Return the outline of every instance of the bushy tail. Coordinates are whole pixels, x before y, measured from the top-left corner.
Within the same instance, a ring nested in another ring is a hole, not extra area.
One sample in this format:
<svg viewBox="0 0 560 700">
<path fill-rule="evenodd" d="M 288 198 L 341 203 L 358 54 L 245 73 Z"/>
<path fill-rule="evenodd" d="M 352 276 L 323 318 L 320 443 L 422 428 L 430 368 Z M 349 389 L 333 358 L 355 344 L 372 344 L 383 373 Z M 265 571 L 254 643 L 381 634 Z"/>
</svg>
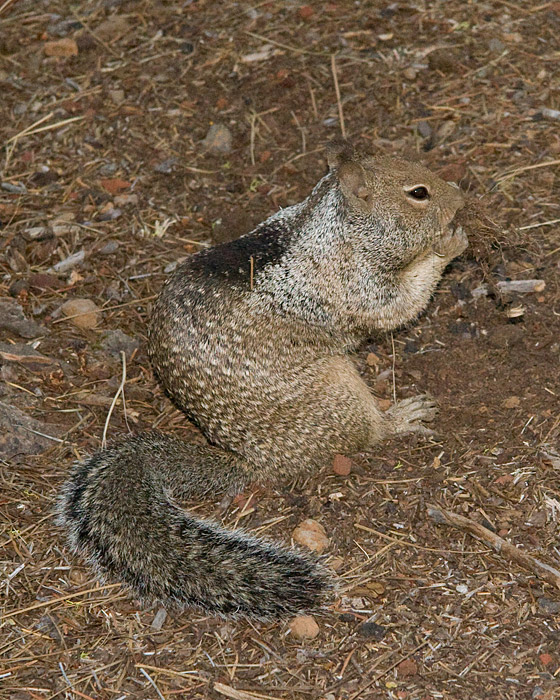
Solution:
<svg viewBox="0 0 560 700">
<path fill-rule="evenodd" d="M 222 616 L 273 619 L 310 609 L 320 604 L 332 586 L 327 572 L 311 558 L 265 542 L 242 532 L 232 532 L 211 521 L 193 518 L 173 500 L 212 494 L 242 485 L 248 480 L 241 459 L 217 448 L 192 445 L 168 435 L 152 432 L 129 438 L 74 465 L 58 504 L 59 522 L 67 531 L 71 548 L 82 555 L 104 577 L 123 582 L 141 599 L 172 603 L 181 607 L 194 606 Z"/>
</svg>

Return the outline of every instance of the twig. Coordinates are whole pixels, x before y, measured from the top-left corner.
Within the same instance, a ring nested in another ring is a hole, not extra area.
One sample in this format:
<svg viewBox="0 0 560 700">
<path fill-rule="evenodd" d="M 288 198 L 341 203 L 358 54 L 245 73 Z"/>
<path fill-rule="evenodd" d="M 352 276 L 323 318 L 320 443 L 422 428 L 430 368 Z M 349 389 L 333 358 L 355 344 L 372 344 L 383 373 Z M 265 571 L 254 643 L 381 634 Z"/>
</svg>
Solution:
<svg viewBox="0 0 560 700">
<path fill-rule="evenodd" d="M 246 34 L 253 37 L 261 40 L 296 53 L 323 56 L 328 55 L 327 52 L 315 51 L 303 49 L 286 44 L 272 39 L 263 35 L 258 34 L 250 31 L 245 31 Z"/>
<path fill-rule="evenodd" d="M 346 138 L 346 134 L 343 111 L 341 99 L 337 74 L 335 54 L 331 54 L 331 67 L 333 78 L 337 102 L 339 117 L 342 138 Z"/>
<path fill-rule="evenodd" d="M 492 548 L 505 559 L 516 563 L 557 588 L 560 589 L 560 572 L 513 545 L 478 523 L 468 518 L 440 508 L 429 505 L 427 514 L 437 523 L 450 525 L 467 532 Z"/>
<path fill-rule="evenodd" d="M 236 689 L 221 683 L 215 682 L 213 688 L 214 690 L 220 694 L 232 699 L 233 700 L 282 700 L 276 696 L 265 695 Z"/>
<path fill-rule="evenodd" d="M 126 380 L 126 356 L 124 351 L 121 351 L 122 367 L 122 375 L 119 387 L 114 396 L 105 421 L 102 439 L 102 448 L 106 448 L 106 437 L 111 416 L 119 396 L 121 393 L 123 396 L 123 407 L 124 405 L 124 387 Z"/>
</svg>

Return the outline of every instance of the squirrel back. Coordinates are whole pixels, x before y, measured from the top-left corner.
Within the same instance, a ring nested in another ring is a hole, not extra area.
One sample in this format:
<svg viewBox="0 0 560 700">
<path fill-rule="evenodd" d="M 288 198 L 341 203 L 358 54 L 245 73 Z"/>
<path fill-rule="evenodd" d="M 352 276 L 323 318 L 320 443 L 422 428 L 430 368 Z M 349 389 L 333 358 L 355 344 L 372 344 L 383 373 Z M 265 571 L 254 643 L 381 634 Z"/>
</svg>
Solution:
<svg viewBox="0 0 560 700">
<path fill-rule="evenodd" d="M 172 400 L 201 430 L 210 443 L 202 448 L 159 433 L 146 433 L 122 441 L 74 466 L 59 502 L 60 521 L 69 533 L 69 543 L 104 575 L 124 582 L 141 598 L 199 607 L 220 615 L 274 618 L 316 607 L 329 593 L 333 585 L 324 568 L 314 559 L 189 515 L 177 501 L 238 490 L 251 481 L 293 477 L 328 463 L 336 453 L 353 454 L 397 433 L 428 431 L 422 423 L 435 415 L 434 403 L 425 397 L 407 399 L 383 414 L 347 355 L 377 329 L 394 328 L 414 318 L 426 305 L 447 263 L 467 246 L 464 233 L 451 224 L 464 199 L 458 190 L 418 165 L 401 160 L 358 155 L 347 143 L 330 149 L 330 170 L 304 202 L 282 210 L 239 239 L 204 251 L 187 259 L 169 279 L 156 302 L 149 330 L 149 352 L 157 377 Z"/>
</svg>

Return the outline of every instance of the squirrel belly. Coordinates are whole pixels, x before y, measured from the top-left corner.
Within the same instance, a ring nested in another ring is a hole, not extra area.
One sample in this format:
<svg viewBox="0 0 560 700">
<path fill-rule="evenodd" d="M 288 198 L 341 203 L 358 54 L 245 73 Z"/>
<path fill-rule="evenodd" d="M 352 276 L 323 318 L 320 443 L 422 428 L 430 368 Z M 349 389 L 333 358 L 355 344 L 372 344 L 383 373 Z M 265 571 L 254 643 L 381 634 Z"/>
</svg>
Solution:
<svg viewBox="0 0 560 700">
<path fill-rule="evenodd" d="M 398 159 L 360 155 L 347 144 L 329 153 L 330 169 L 305 201 L 277 212 L 245 237 L 189 256 L 174 272 L 159 295 L 150 321 L 148 350 L 157 378 L 176 406 L 199 427 L 209 444 L 200 447 L 154 431 L 125 439 L 73 466 L 59 501 L 59 520 L 66 530 L 71 548 L 85 557 L 101 575 L 123 582 L 140 598 L 198 607 L 219 615 L 272 619 L 314 608 L 326 600 L 334 584 L 324 568 L 312 558 L 192 516 L 177 504 L 183 499 L 214 497 L 254 482 L 301 477 L 330 463 L 336 453 L 350 454 L 369 449 L 386 438 L 400 434 L 431 432 L 423 423 L 436 417 L 435 403 L 425 395 L 403 399 L 384 413 L 351 361 L 350 354 L 377 329 L 395 328 L 413 319 L 425 308 L 447 264 L 466 249 L 466 234 L 452 223 L 464 200 L 459 190 L 418 165 Z"/>
<path fill-rule="evenodd" d="M 123 582 L 140 601 L 158 601 L 181 608 L 196 607 L 220 616 L 253 618 L 266 620 L 280 618 L 317 607 L 333 587 L 327 572 L 313 559 L 238 531 L 228 531 L 213 521 L 195 518 L 177 504 L 176 499 L 207 496 L 209 474 L 205 467 L 212 471 L 212 492 L 220 482 L 223 487 L 238 487 L 248 480 L 240 460 L 219 449 L 188 444 L 172 436 L 156 432 L 147 432 L 124 440 L 74 465 L 58 504 L 58 522 L 66 529 L 71 549 L 82 556 L 102 578 Z"/>
</svg>

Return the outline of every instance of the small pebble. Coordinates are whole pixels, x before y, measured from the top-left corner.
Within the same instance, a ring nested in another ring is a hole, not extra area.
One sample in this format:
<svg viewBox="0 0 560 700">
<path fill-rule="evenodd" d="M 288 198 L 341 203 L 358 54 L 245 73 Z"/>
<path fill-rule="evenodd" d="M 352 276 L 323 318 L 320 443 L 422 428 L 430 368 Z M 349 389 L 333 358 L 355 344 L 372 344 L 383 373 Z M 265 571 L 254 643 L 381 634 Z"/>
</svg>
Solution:
<svg viewBox="0 0 560 700">
<path fill-rule="evenodd" d="M 295 542 L 319 554 L 323 552 L 329 544 L 330 541 L 326 534 L 325 528 L 319 523 L 312 519 L 307 519 L 298 525 L 293 531 L 292 536 Z"/>
<path fill-rule="evenodd" d="M 405 659 L 397 665 L 397 674 L 399 678 L 404 678 L 416 675 L 418 671 L 417 664 L 412 658 Z"/>
<path fill-rule="evenodd" d="M 0 298 L 0 329 L 16 334 L 23 338 L 35 338 L 46 333 L 46 329 L 31 320 L 27 319 L 20 304 L 12 298 Z"/>
<path fill-rule="evenodd" d="M 62 313 L 68 317 L 74 317 L 69 319 L 72 324 L 83 329 L 92 329 L 96 327 L 100 320 L 99 308 L 92 300 L 86 299 L 80 299 L 71 299 L 63 304 L 61 308 Z"/>
<path fill-rule="evenodd" d="M 45 55 L 51 57 L 63 57 L 78 56 L 78 46 L 75 40 L 70 38 L 64 38 L 57 41 L 46 42 L 43 47 Z"/>
<path fill-rule="evenodd" d="M 511 396 L 506 399 L 502 402 L 502 406 L 507 409 L 510 409 L 519 407 L 520 403 L 520 398 L 517 396 Z"/>
<path fill-rule="evenodd" d="M 45 273 L 37 273 L 29 276 L 28 280 L 30 288 L 37 290 L 59 289 L 64 285 L 56 276 Z"/>
<path fill-rule="evenodd" d="M 109 240 L 103 247 L 99 249 L 98 254 L 103 255 L 110 255 L 116 252 L 120 245 L 118 241 L 114 240 Z"/>
<path fill-rule="evenodd" d="M 27 189 L 23 183 L 18 183 L 16 184 L 8 182 L 1 182 L 1 188 L 10 193 L 15 194 L 27 194 Z"/>
<path fill-rule="evenodd" d="M 35 628 L 52 639 L 58 642 L 62 642 L 62 637 L 60 631 L 60 621 L 58 617 L 55 613 L 43 615 L 35 625 Z"/>
<path fill-rule="evenodd" d="M 151 628 L 155 630 L 160 631 L 162 628 L 167 616 L 167 611 L 163 608 L 159 608 L 151 624 Z"/>
<path fill-rule="evenodd" d="M 551 600 L 543 596 L 538 599 L 539 610 L 542 612 L 553 615 L 560 614 L 560 601 Z"/>
<path fill-rule="evenodd" d="M 299 639 L 314 639 L 319 634 L 320 628 L 315 620 L 312 616 L 305 615 L 294 618 L 290 623 L 289 628 L 293 636 Z"/>
<path fill-rule="evenodd" d="M 138 340 L 129 336 L 119 329 L 108 331 L 104 334 L 100 345 L 113 357 L 120 360 L 121 356 L 121 352 L 125 352 L 127 359 L 130 359 L 134 352 L 139 346 L 140 344 Z"/>
<path fill-rule="evenodd" d="M 348 457 L 338 454 L 334 456 L 333 467 L 333 472 L 338 475 L 343 476 L 348 476 L 351 472 L 352 465 L 352 461 Z"/>
<path fill-rule="evenodd" d="M 65 272 L 79 264 L 83 262 L 85 257 L 85 251 L 82 249 L 69 256 L 63 260 L 57 263 L 51 268 L 47 272 L 54 273 L 61 273 Z"/>
<path fill-rule="evenodd" d="M 374 622 L 365 622 L 359 626 L 357 631 L 361 636 L 378 641 L 382 640 L 385 636 L 387 631 L 386 628 Z"/>
<path fill-rule="evenodd" d="M 492 38 L 489 42 L 488 46 L 490 50 L 491 51 L 497 53 L 498 53 L 504 50 L 505 46 L 503 42 L 499 39 L 496 38 Z"/>
<path fill-rule="evenodd" d="M 23 279 L 18 279 L 13 281 L 10 285 L 8 290 L 9 294 L 13 297 L 17 297 L 18 296 L 29 288 L 29 284 L 27 280 Z"/>
<path fill-rule="evenodd" d="M 439 71 L 446 74 L 451 74 L 456 72 L 457 64 L 458 63 L 457 56 L 448 49 L 438 49 L 428 54 L 428 64 L 430 69 Z"/>
<path fill-rule="evenodd" d="M 421 137 L 426 138 L 426 139 L 431 137 L 433 132 L 432 128 L 428 122 L 424 120 L 417 122 L 417 130 Z"/>
<path fill-rule="evenodd" d="M 556 120 L 560 120 L 560 110 L 553 109 L 549 108 L 544 108 L 541 110 L 541 114 L 546 118 L 554 119 Z"/>
<path fill-rule="evenodd" d="M 231 152 L 232 148 L 232 135 L 230 130 L 223 124 L 213 124 L 210 128 L 202 144 L 207 151 L 214 153 L 221 153 L 223 154 Z"/>
<path fill-rule="evenodd" d="M 159 163 L 154 166 L 154 171 L 165 174 L 169 174 L 173 171 L 173 167 L 177 162 L 177 157 L 170 157 Z"/>
<path fill-rule="evenodd" d="M 114 201 L 115 205 L 120 206 L 124 206 L 130 204 L 134 205 L 138 204 L 138 195 L 134 194 L 124 194 L 118 195 L 114 197 Z"/>
</svg>

